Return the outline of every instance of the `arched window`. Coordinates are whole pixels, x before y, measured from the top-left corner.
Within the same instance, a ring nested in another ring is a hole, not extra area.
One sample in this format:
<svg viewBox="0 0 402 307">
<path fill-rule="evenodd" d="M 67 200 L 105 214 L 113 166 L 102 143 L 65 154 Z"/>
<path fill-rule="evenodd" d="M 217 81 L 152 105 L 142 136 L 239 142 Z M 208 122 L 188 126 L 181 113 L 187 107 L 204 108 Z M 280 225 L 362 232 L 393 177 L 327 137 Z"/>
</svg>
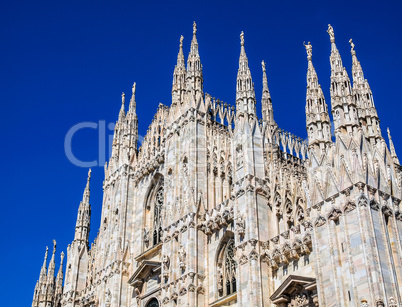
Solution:
<svg viewBox="0 0 402 307">
<path fill-rule="evenodd" d="M 146 306 L 149 307 L 159 307 L 159 303 L 157 299 L 156 298 L 152 298 L 148 303 Z"/>
<path fill-rule="evenodd" d="M 218 292 L 219 296 L 226 296 L 236 292 L 237 290 L 237 281 L 236 279 L 237 263 L 235 259 L 235 245 L 233 235 L 227 234 L 222 240 L 220 246 L 221 246 L 218 253 L 217 264 L 217 284 Z"/>
<path fill-rule="evenodd" d="M 226 247 L 224 258 L 225 262 L 224 263 L 225 283 L 226 291 L 226 295 L 229 295 L 237 291 L 236 286 L 236 270 L 237 264 L 235 258 L 235 248 L 234 241 L 233 239 L 228 242 L 228 243 Z"/>
<path fill-rule="evenodd" d="M 162 185 L 157 192 L 155 197 L 154 210 L 153 231 L 153 245 L 157 245 L 161 240 L 162 232 L 162 226 L 161 213 L 163 205 L 164 199 L 164 191 Z"/>
</svg>

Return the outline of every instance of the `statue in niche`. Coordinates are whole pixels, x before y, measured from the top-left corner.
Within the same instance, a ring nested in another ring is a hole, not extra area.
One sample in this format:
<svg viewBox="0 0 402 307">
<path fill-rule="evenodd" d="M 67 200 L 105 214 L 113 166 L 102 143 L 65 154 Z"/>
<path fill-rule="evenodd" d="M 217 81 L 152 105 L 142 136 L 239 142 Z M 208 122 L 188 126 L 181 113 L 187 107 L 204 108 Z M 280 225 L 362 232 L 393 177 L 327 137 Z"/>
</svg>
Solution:
<svg viewBox="0 0 402 307">
<path fill-rule="evenodd" d="M 244 217 L 241 215 L 240 214 L 237 218 L 236 223 L 237 232 L 239 236 L 244 236 L 245 232 L 245 224 Z"/>
<path fill-rule="evenodd" d="M 105 302 L 110 304 L 111 300 L 111 293 L 110 289 L 108 289 L 105 294 Z"/>
<path fill-rule="evenodd" d="M 164 272 L 165 271 L 167 272 L 169 269 L 170 264 L 170 260 L 168 256 L 166 255 L 164 255 L 162 260 Z"/>
<path fill-rule="evenodd" d="M 219 294 L 222 295 L 223 293 L 223 274 L 222 269 L 220 266 L 218 269 L 218 284 L 217 282 L 218 290 Z"/>
<path fill-rule="evenodd" d="M 179 266 L 181 269 L 185 269 L 186 263 L 185 265 L 186 257 L 186 252 L 183 246 L 184 245 L 180 245 L 179 252 L 178 251 L 179 259 Z"/>
<path fill-rule="evenodd" d="M 143 239 L 144 243 L 148 246 L 150 239 L 149 230 L 146 229 L 148 228 L 144 228 Z"/>
</svg>

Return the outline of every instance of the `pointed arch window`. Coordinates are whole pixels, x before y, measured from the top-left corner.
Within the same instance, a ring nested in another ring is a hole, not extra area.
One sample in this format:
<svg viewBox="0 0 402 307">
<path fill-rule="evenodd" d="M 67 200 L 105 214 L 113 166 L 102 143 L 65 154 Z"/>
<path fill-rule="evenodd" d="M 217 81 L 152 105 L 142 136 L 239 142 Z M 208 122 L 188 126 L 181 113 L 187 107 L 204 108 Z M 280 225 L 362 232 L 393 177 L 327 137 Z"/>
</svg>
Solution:
<svg viewBox="0 0 402 307">
<path fill-rule="evenodd" d="M 236 272 L 237 264 L 235 258 L 235 246 L 234 241 L 233 239 L 228 242 L 225 253 L 225 264 L 224 262 L 225 270 L 225 277 L 226 295 L 232 294 L 233 293 L 237 291 L 236 278 Z"/>
<path fill-rule="evenodd" d="M 153 245 L 157 245 L 161 241 L 162 233 L 162 213 L 161 215 L 164 199 L 164 191 L 162 185 L 158 190 L 155 197 L 154 210 L 153 231 Z"/>
<path fill-rule="evenodd" d="M 217 284 L 219 296 L 225 296 L 233 294 L 237 291 L 237 277 L 236 279 L 237 263 L 235 257 L 235 245 L 233 237 L 227 237 L 223 240 L 227 242 L 224 243 L 220 249 L 219 254 L 217 261 Z"/>
</svg>

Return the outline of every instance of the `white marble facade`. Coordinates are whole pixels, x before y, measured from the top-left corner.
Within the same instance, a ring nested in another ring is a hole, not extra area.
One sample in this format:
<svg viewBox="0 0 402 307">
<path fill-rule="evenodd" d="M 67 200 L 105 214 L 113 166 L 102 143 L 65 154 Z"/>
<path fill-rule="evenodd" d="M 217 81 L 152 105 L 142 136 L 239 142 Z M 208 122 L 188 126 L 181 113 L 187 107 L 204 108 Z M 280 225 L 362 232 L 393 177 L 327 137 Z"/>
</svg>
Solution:
<svg viewBox="0 0 402 307">
<path fill-rule="evenodd" d="M 88 242 L 90 223 L 90 173 L 78 212 L 74 239 L 67 249 L 65 276 L 61 267 L 55 279 L 55 245 L 48 269 L 46 257 L 34 292 L 33 307 L 114 306 L 130 307 L 185 306 L 400 306 L 402 302 L 402 263 L 401 259 L 402 215 L 400 204 L 402 189 L 402 170 L 388 130 L 389 149 L 382 134 L 370 87 L 357 58 L 354 44 L 350 40 L 353 65 L 351 82 L 336 46 L 334 31 L 330 25 L 328 31 L 331 44 L 331 113 L 328 108 L 313 65 L 311 43 L 306 44 L 308 68 L 307 75 L 306 116 L 307 142 L 279 128 L 275 121 L 264 61 L 263 68 L 262 118 L 257 117 L 255 93 L 242 33 L 235 106 L 231 106 L 204 93 L 202 68 L 194 24 L 190 53 L 185 64 L 182 38 L 173 77 L 171 106 L 160 105 L 142 143 L 138 149 L 138 125 L 134 84 L 128 112 L 125 111 L 125 95 L 115 128 L 111 158 L 105 167 L 105 174 L 101 224 L 98 235 L 92 243 Z M 331 135 L 330 114 L 335 125 L 335 136 Z"/>
</svg>

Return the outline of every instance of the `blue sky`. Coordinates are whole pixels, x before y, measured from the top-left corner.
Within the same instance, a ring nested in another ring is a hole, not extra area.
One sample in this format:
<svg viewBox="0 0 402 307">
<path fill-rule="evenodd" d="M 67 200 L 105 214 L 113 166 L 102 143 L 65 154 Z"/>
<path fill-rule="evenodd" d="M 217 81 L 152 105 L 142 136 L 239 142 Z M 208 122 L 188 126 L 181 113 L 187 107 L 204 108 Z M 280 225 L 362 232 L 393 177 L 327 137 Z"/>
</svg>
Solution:
<svg viewBox="0 0 402 307">
<path fill-rule="evenodd" d="M 172 76 L 178 50 L 180 34 L 184 36 L 185 55 L 188 54 L 194 19 L 198 25 L 198 41 L 204 76 L 204 89 L 213 96 L 234 105 L 239 50 L 239 33 L 245 31 L 246 50 L 259 102 L 261 97 L 261 60 L 266 60 L 269 85 L 273 101 L 274 115 L 280 127 L 305 138 L 305 99 L 307 62 L 303 42 L 311 41 L 313 48 L 313 61 L 329 104 L 330 44 L 326 31 L 328 22 L 334 26 L 337 44 L 350 76 L 351 62 L 349 39 L 353 37 L 357 54 L 372 89 L 384 136 L 389 125 L 397 152 L 402 155 L 402 131 L 399 127 L 401 110 L 402 32 L 401 1 L 194 1 L 3 1 L 0 5 L 0 94 L 2 127 L 0 134 L 3 161 L 0 199 L 3 215 L 0 231 L 3 235 L 0 262 L 3 306 L 28 306 L 31 302 L 34 286 L 39 274 L 46 246 L 51 247 L 53 237 L 58 243 L 57 257 L 73 239 L 76 213 L 86 183 L 87 169 L 73 165 L 67 158 L 64 149 L 64 139 L 70 128 L 81 122 L 112 123 L 117 119 L 123 90 L 129 98 L 133 81 L 137 82 L 137 111 L 139 119 L 139 134 L 144 135 L 159 102 L 170 105 Z M 72 146 L 74 154 L 80 159 L 89 161 L 98 159 L 98 131 L 91 129 L 81 130 L 74 136 Z M 94 167 L 92 175 L 91 189 L 92 221 L 91 241 L 95 237 L 99 225 L 102 197 L 103 167 Z M 112 132 L 106 129 L 106 140 Z"/>
</svg>

